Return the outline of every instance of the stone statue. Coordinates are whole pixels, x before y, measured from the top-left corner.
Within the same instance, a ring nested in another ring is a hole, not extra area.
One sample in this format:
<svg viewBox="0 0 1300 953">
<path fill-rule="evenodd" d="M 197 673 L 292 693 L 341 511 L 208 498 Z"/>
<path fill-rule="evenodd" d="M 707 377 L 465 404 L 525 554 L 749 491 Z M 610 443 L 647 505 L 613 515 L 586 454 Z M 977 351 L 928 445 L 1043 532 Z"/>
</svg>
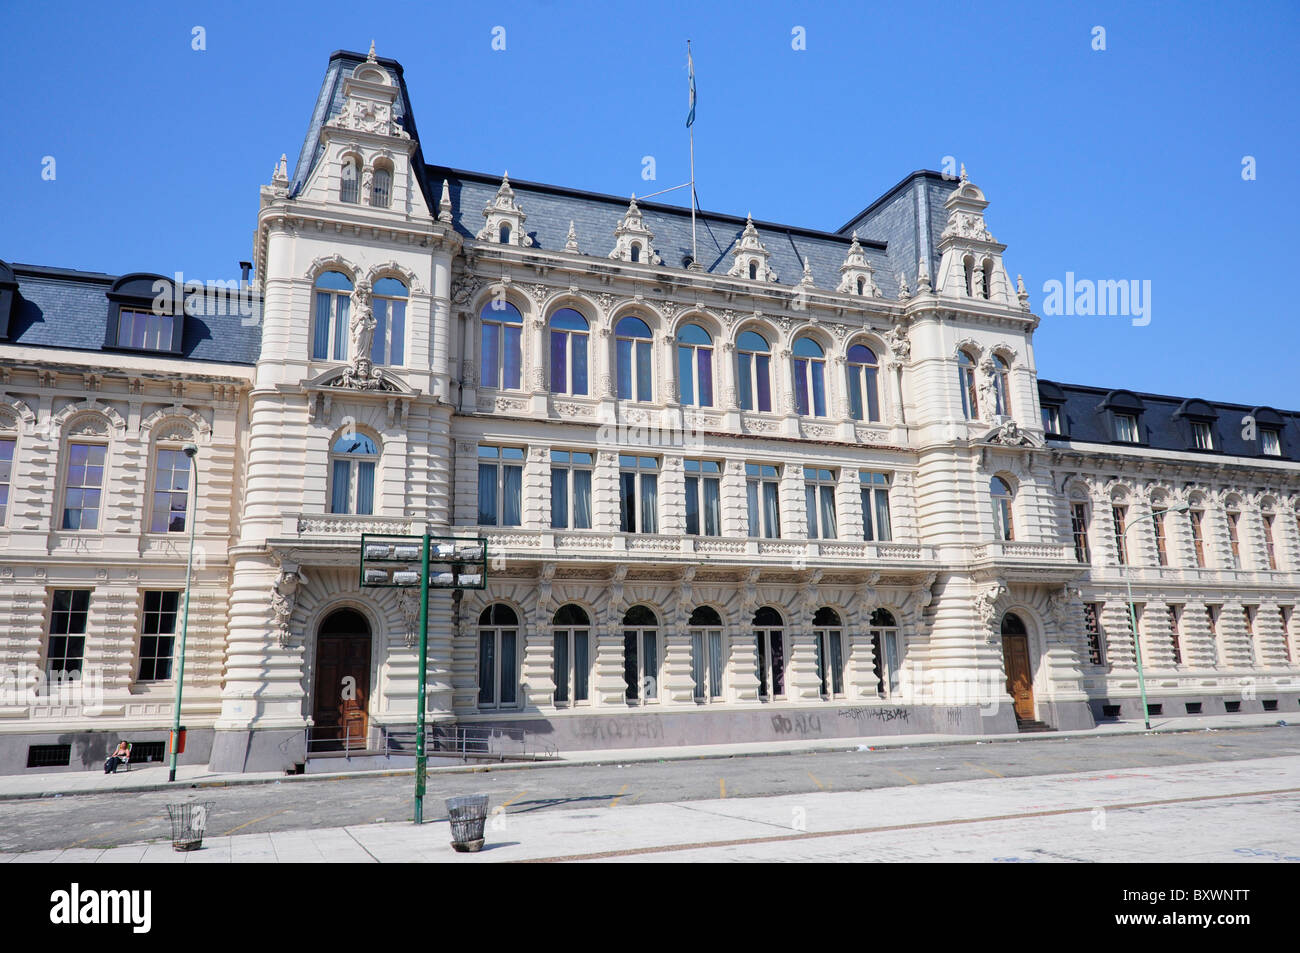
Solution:
<svg viewBox="0 0 1300 953">
<path fill-rule="evenodd" d="M 371 288 L 369 282 L 364 279 L 358 282 L 351 298 L 351 359 L 354 366 L 371 360 L 373 337 L 376 324 L 372 311 L 371 296 Z"/>
</svg>

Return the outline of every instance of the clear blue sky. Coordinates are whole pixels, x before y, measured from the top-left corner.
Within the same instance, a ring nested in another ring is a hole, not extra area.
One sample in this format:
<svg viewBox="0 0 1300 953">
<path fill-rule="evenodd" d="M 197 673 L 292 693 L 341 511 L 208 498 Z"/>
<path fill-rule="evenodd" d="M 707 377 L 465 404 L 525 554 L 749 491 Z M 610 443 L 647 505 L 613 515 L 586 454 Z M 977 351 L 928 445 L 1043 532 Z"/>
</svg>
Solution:
<svg viewBox="0 0 1300 953">
<path fill-rule="evenodd" d="M 1300 410 L 1293 246 L 1297 207 L 1300 5 L 1293 3 L 837 3 L 501 2 L 414 4 L 286 3 L 6 5 L 0 16 L 8 90 L 0 178 L 4 185 L 0 259 L 111 272 L 183 270 L 188 278 L 229 278 L 249 255 L 259 192 L 282 151 L 295 160 L 330 51 L 368 47 L 403 63 L 428 161 L 598 191 L 642 194 L 687 180 L 685 42 L 693 40 L 698 84 L 697 179 L 704 208 L 833 230 L 915 168 L 939 168 L 946 155 L 963 162 L 991 200 L 987 223 L 1007 248 L 1007 270 L 1023 274 L 1041 314 L 1043 281 L 1066 276 L 1152 281 L 1152 323 L 1134 328 L 1126 317 L 1045 317 L 1035 342 L 1041 377 Z M 641 180 L 643 155 L 657 157 L 657 183 Z M 1257 180 L 1242 181 L 1242 157 L 1256 158 Z M 190 49 L 195 25 L 206 29 L 206 51 Z M 1092 50 L 1092 28 L 1106 28 L 1106 51 Z M 46 155 L 56 157 L 56 180 L 40 177 Z M 791 49 L 795 26 L 806 28 L 806 50 Z M 506 50 L 491 49 L 495 26 L 505 27 Z"/>
</svg>

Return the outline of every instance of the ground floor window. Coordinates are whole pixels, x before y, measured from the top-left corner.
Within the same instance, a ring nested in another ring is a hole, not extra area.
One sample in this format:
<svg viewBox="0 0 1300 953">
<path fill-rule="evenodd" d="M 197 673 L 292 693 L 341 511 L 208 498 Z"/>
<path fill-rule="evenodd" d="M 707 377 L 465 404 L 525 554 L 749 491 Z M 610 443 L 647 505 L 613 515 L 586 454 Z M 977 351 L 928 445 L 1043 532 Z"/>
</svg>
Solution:
<svg viewBox="0 0 1300 953">
<path fill-rule="evenodd" d="M 723 698 L 723 676 L 725 664 L 722 622 L 716 610 L 706 606 L 695 608 L 688 623 L 692 654 L 691 659 L 695 700 L 719 699 Z"/>
<path fill-rule="evenodd" d="M 625 697 L 629 704 L 641 704 L 658 699 L 659 666 L 658 621 L 654 613 L 645 606 L 637 605 L 628 610 L 623 619 L 623 651 L 625 690 Z"/>
<path fill-rule="evenodd" d="M 553 622 L 553 677 L 555 685 L 554 701 L 557 705 L 589 701 L 590 663 L 590 621 L 586 611 L 576 605 L 568 604 L 563 606 L 556 612 Z"/>
<path fill-rule="evenodd" d="M 782 618 L 775 608 L 761 607 L 752 619 L 756 645 L 757 661 L 756 675 L 759 681 L 759 698 L 767 699 L 785 696 L 784 675 L 785 656 Z"/>
<path fill-rule="evenodd" d="M 181 592 L 168 590 L 164 591 L 145 591 L 144 597 L 138 681 L 166 680 L 171 678 L 176 623 Z"/>
<path fill-rule="evenodd" d="M 820 694 L 825 698 L 844 695 L 844 664 L 843 631 L 840 616 L 832 609 L 824 607 L 817 611 L 814 617 L 814 636 L 817 653 L 817 667 L 820 684 Z"/>
<path fill-rule="evenodd" d="M 873 652 L 873 668 L 876 676 L 878 693 L 885 697 L 894 696 L 899 692 L 901 664 L 901 636 L 894 617 L 887 609 L 877 609 L 871 614 L 869 631 Z"/>
<path fill-rule="evenodd" d="M 511 607 L 498 603 L 483 610 L 479 619 L 479 708 L 511 708 L 517 705 L 518 665 L 518 616 Z"/>
</svg>

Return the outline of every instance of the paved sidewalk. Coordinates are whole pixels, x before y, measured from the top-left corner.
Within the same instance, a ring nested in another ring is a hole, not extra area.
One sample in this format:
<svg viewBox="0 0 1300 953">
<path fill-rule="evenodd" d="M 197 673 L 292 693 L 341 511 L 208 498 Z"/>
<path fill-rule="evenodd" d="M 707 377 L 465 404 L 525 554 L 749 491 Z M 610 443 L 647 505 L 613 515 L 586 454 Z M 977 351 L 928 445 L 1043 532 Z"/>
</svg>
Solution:
<svg viewBox="0 0 1300 953">
<path fill-rule="evenodd" d="M 176 853 L 167 842 L 136 843 L 107 849 L 76 848 L 0 854 L 0 863 L 426 862 L 467 863 L 574 860 L 667 861 L 1033 861 L 1222 862 L 1300 860 L 1300 833 L 1293 821 L 1300 804 L 1300 756 L 1234 762 L 951 782 L 909 787 L 641 805 L 616 802 L 607 807 L 497 814 L 488 819 L 486 848 L 477 855 L 451 851 L 447 822 L 375 824 L 207 838 L 201 851 Z"/>
<path fill-rule="evenodd" d="M 429 768 L 430 774 L 554 768 L 577 764 L 621 764 L 682 759 L 721 758 L 773 754 L 852 750 L 862 747 L 879 748 L 1026 742 L 1066 738 L 1145 734 L 1141 721 L 1115 721 L 1101 724 L 1092 729 L 1034 734 L 1007 734 L 983 736 L 922 734 L 752 742 L 712 745 L 618 749 L 563 752 L 558 760 L 533 762 L 487 762 Z M 134 767 L 128 772 L 105 776 L 100 767 L 88 771 L 0 775 L 0 800 L 77 795 L 110 791 L 142 792 L 177 787 L 200 787 L 283 782 L 301 783 L 350 776 L 413 773 L 413 758 L 392 758 L 392 768 L 288 776 L 278 772 L 242 773 L 215 773 L 200 765 L 178 767 L 176 783 L 167 782 L 168 767 Z M 1151 731 L 1164 733 L 1272 726 L 1287 719 L 1286 713 L 1154 718 Z M 1288 724 L 1300 721 L 1294 714 Z"/>
</svg>

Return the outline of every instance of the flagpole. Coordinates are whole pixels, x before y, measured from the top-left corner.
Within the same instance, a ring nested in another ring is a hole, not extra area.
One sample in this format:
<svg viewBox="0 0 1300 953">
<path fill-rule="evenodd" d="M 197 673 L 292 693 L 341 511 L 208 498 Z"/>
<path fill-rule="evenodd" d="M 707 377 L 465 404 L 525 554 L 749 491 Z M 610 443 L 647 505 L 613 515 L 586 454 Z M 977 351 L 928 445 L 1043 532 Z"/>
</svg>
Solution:
<svg viewBox="0 0 1300 953">
<path fill-rule="evenodd" d="M 690 73 L 689 97 L 691 110 L 691 120 L 688 124 L 688 129 L 690 145 L 690 188 L 692 227 L 692 267 L 698 267 L 698 257 L 696 231 L 696 196 L 694 170 L 694 159 L 693 126 L 695 93 L 693 67 L 690 51 L 690 42 L 688 39 L 688 69 Z"/>
</svg>

